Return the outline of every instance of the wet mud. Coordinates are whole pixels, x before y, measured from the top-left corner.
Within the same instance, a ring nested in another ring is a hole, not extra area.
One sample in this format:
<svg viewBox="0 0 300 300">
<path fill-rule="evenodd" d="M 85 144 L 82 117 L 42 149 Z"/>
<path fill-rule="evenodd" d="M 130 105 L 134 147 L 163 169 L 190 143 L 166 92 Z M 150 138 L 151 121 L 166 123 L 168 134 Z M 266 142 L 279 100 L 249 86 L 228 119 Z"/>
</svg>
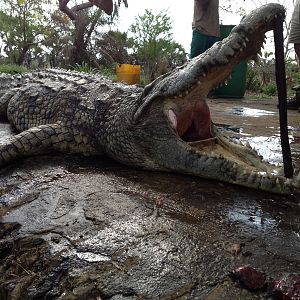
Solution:
<svg viewBox="0 0 300 300">
<path fill-rule="evenodd" d="M 267 287 L 252 292 L 238 284 L 230 275 L 232 271 L 242 266 L 248 265 L 264 273 L 269 278 L 280 278 L 285 275 L 300 272 L 300 196 L 296 195 L 286 197 L 182 175 L 156 172 L 146 172 L 125 167 L 105 157 L 90 158 L 54 155 L 26 158 L 0 170 L 0 299 L 110 299 L 114 300 L 157 299 L 277 299 Z M 278 113 L 275 102 L 220 99 L 211 99 L 209 104 L 213 119 L 226 134 L 254 146 L 264 158 L 281 165 Z M 291 111 L 289 115 L 289 131 L 294 165 L 300 169 L 300 113 Z M 12 133 L 8 125 L 2 122 L 0 128 L 2 139 Z"/>
</svg>

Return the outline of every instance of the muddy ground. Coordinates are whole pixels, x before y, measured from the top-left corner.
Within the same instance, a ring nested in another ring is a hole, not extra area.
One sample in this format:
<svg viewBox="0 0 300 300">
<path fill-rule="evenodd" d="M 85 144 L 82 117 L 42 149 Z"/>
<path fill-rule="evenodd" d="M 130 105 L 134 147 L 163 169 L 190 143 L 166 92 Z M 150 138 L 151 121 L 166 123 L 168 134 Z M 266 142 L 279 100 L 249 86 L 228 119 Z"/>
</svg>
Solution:
<svg viewBox="0 0 300 300">
<path fill-rule="evenodd" d="M 280 278 L 287 274 L 300 272 L 300 195 L 284 197 L 182 175 L 138 171 L 121 165 L 107 158 L 84 158 L 77 156 L 52 155 L 25 159 L 14 163 L 0 171 L 0 299 L 108 299 L 115 300 L 158 299 L 168 300 L 175 299 L 275 299 L 274 295 L 266 288 L 251 293 L 230 277 L 230 272 L 240 266 L 249 265 L 265 273 L 268 278 Z M 228 99 L 211 99 L 210 104 L 213 120 L 229 134 L 256 147 L 265 158 L 275 163 L 281 163 L 278 122 L 278 113 L 275 102 Z M 300 112 L 289 111 L 289 129 L 294 163 L 300 169 Z M 3 137 L 10 135 L 10 126 L 0 123 L 0 133 Z"/>
</svg>

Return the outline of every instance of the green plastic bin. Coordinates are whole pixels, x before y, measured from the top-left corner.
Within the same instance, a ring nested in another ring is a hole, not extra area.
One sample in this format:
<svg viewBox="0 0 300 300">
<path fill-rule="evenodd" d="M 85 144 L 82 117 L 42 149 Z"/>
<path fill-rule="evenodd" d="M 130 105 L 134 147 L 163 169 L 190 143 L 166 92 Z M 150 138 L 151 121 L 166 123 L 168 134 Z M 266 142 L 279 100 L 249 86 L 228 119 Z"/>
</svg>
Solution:
<svg viewBox="0 0 300 300">
<path fill-rule="evenodd" d="M 241 63 L 234 67 L 231 75 L 232 77 L 228 84 L 216 89 L 213 94 L 214 97 L 231 98 L 243 98 L 246 90 L 247 67 L 247 63 L 246 61 L 242 61 Z M 220 28 L 220 33 L 221 39 L 222 39 L 228 36 L 235 25 L 221 25 Z"/>
</svg>

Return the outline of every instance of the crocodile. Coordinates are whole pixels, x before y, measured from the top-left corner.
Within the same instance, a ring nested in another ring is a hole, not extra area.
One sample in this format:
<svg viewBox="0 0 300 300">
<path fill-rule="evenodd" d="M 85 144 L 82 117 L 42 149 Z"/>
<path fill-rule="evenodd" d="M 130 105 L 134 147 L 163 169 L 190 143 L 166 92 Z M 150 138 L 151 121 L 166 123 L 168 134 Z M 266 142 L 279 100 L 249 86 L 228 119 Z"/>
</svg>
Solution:
<svg viewBox="0 0 300 300">
<path fill-rule="evenodd" d="M 19 132 L 8 139 L 0 141 L 0 167 L 8 164 L 18 158 L 44 154 L 54 151 L 87 155 L 106 155 L 126 165 L 143 169 L 182 173 L 280 194 L 292 194 L 300 188 L 300 176 L 295 174 L 291 179 L 285 178 L 279 168 L 263 160 L 256 151 L 247 145 L 243 145 L 226 136 L 213 124 L 206 98 L 208 93 L 229 77 L 234 66 L 243 60 L 256 59 L 266 39 L 265 32 L 272 30 L 275 17 L 285 18 L 285 8 L 279 4 L 271 3 L 256 9 L 242 19 L 241 23 L 234 28 L 229 36 L 214 45 L 204 53 L 188 61 L 183 65 L 156 79 L 144 88 L 113 82 L 100 76 L 58 69 L 41 70 L 21 75 L 0 75 L 0 116 L 6 116 L 12 126 Z"/>
</svg>

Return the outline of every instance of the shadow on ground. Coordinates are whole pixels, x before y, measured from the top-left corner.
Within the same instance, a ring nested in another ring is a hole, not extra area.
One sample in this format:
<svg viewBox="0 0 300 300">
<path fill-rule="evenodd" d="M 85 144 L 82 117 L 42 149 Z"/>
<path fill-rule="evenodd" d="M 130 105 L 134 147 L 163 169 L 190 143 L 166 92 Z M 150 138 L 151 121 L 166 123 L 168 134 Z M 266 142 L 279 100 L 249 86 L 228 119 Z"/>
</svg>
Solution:
<svg viewBox="0 0 300 300">
<path fill-rule="evenodd" d="M 300 200 L 298 195 L 287 197 L 270 194 L 192 177 L 163 173 L 145 172 L 127 168 L 107 158 L 85 158 L 74 156 L 55 155 L 23 159 L 0 171 L 0 262 L 0 299 L 110 299 L 114 300 L 153 299 L 272 299 L 272 294 L 266 289 L 251 292 L 243 288 L 231 279 L 230 272 L 241 265 L 250 265 L 264 272 L 267 277 L 277 278 L 292 273 L 300 273 Z M 230 100 L 209 100 L 213 119 L 227 134 L 253 146 L 267 159 L 275 163 L 281 164 L 278 116 L 275 104 L 270 102 Z M 289 112 L 289 130 L 294 163 L 300 169 L 300 112 Z M 9 135 L 9 127 L 1 123 L 1 133 Z"/>
</svg>

